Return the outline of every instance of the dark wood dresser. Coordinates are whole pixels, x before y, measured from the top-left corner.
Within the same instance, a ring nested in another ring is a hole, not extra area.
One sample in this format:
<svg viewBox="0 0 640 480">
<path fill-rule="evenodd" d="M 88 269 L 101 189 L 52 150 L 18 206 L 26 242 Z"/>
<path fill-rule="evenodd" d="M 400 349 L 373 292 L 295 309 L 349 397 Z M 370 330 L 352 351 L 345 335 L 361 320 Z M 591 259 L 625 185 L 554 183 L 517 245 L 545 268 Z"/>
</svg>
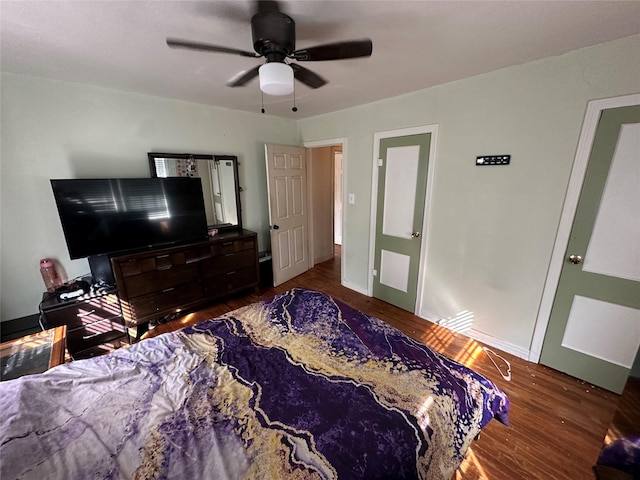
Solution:
<svg viewBox="0 0 640 480">
<path fill-rule="evenodd" d="M 177 313 L 187 311 L 242 290 L 258 286 L 259 280 L 258 246 L 256 232 L 240 230 L 221 233 L 206 241 L 112 257 L 111 262 L 126 326 L 134 338 L 145 331 L 136 327 L 166 318 Z"/>
</svg>

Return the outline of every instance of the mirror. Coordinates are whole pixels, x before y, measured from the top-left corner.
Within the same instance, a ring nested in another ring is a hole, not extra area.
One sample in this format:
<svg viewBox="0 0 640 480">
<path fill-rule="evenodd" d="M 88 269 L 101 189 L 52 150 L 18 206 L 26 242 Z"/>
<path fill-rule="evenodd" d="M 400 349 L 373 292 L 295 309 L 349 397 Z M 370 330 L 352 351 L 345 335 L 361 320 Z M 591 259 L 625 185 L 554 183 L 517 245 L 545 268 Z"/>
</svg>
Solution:
<svg viewBox="0 0 640 480">
<path fill-rule="evenodd" d="M 201 178 L 208 226 L 220 230 L 241 229 L 242 225 L 239 182 L 238 177 L 238 164 L 236 156 L 220 155 L 185 154 L 158 153 L 150 152 L 148 154 L 151 177 L 196 177 Z"/>
</svg>

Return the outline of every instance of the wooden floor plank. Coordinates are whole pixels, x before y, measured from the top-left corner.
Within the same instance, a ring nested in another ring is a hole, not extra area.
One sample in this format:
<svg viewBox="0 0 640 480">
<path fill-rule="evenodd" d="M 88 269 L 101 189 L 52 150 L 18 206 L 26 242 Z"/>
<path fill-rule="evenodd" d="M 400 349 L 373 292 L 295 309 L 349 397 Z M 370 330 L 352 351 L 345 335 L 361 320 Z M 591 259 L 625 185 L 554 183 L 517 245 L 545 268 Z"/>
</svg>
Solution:
<svg viewBox="0 0 640 480">
<path fill-rule="evenodd" d="M 531 363 L 493 348 L 511 364 L 511 382 L 505 381 L 482 348 L 482 344 L 463 335 L 446 329 L 379 300 L 362 295 L 340 285 L 340 257 L 317 265 L 306 273 L 276 288 L 268 288 L 229 299 L 224 302 L 158 326 L 147 335 L 152 336 L 221 315 L 228 311 L 297 287 L 323 291 L 361 311 L 379 318 L 433 349 L 465 364 L 494 381 L 509 395 L 511 401 L 510 428 L 495 421 L 491 422 L 472 446 L 465 461 L 456 473 L 455 479 L 484 480 L 551 479 L 560 480 L 594 479 L 592 470 L 619 401 L 619 396 L 544 366 Z"/>
</svg>

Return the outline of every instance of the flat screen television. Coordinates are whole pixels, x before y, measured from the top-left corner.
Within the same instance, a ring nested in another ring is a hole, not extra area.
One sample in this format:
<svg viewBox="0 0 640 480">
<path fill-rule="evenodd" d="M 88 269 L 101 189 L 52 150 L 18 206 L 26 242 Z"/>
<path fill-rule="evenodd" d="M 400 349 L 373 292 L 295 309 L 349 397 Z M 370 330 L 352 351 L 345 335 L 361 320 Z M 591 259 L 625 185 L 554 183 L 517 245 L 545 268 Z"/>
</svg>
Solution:
<svg viewBox="0 0 640 480">
<path fill-rule="evenodd" d="M 83 179 L 52 179 L 51 183 L 70 257 L 75 259 L 119 252 L 166 246 L 207 239 L 207 226 L 201 181 L 199 178 L 175 178 Z"/>
</svg>

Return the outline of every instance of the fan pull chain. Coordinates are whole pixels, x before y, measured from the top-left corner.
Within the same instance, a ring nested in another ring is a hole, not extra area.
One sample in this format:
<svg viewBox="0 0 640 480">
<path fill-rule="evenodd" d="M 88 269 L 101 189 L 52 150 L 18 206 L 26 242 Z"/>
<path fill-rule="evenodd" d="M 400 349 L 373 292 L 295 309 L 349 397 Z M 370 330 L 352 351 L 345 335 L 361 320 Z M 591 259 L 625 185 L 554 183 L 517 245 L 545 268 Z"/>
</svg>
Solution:
<svg viewBox="0 0 640 480">
<path fill-rule="evenodd" d="M 261 90 L 261 113 L 265 114 L 264 101 L 264 94 Z"/>
<path fill-rule="evenodd" d="M 295 94 L 296 90 L 295 87 L 295 83 L 294 81 L 293 98 L 293 106 L 292 110 L 293 112 L 297 112 L 298 110 L 296 106 L 296 98 Z"/>
</svg>

